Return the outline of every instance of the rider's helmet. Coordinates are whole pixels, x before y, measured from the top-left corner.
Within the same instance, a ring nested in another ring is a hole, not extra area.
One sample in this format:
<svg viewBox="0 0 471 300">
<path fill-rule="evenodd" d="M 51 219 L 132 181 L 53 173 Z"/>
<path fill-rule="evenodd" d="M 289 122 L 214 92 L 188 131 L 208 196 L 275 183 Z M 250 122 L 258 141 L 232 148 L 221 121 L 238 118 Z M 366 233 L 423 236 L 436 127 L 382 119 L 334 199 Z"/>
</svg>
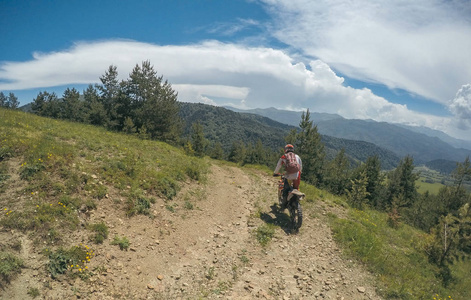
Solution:
<svg viewBox="0 0 471 300">
<path fill-rule="evenodd" d="M 292 152 L 294 152 L 294 146 L 291 144 L 287 144 L 284 149 L 285 151 L 285 153 Z"/>
</svg>

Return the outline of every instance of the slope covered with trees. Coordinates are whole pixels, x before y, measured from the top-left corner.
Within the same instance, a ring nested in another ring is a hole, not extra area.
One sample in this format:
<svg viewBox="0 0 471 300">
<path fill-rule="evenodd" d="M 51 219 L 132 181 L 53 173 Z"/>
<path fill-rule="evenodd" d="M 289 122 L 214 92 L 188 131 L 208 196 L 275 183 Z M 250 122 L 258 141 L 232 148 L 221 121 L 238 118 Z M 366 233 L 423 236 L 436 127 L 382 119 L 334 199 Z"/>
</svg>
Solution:
<svg viewBox="0 0 471 300">
<path fill-rule="evenodd" d="M 203 104 L 187 103 L 180 103 L 180 113 L 181 117 L 184 121 L 184 135 L 190 135 L 193 123 L 197 122 L 201 125 L 210 150 L 208 153 L 218 144 L 223 148 L 227 156 L 235 146 L 242 148 L 243 144 L 249 149 L 255 147 L 259 144 L 268 151 L 277 154 L 286 142 L 285 137 L 293 130 L 297 131 L 300 127 L 287 125 L 276 121 L 270 118 L 248 113 L 238 113 L 228 109 Z M 323 135 L 321 137 L 326 149 L 326 159 L 332 160 L 340 150 L 345 149 L 345 154 L 351 164 L 358 164 L 365 161 L 370 156 L 378 156 L 382 163 L 383 169 L 391 169 L 395 167 L 399 161 L 399 157 L 392 152 L 381 148 L 366 142 L 336 138 Z M 271 158 L 271 165 L 277 158 Z M 297 119 L 298 125 L 301 119 Z"/>
<path fill-rule="evenodd" d="M 459 162 L 464 160 L 467 156 L 471 155 L 471 150 L 463 149 L 455 146 L 462 145 L 469 147 L 469 143 L 457 140 L 450 137 L 443 133 L 434 131 L 382 122 L 378 122 L 371 120 L 364 120 L 346 119 L 338 115 L 321 113 L 311 113 L 311 119 L 317 127 L 319 132 L 323 135 L 350 140 L 363 141 L 374 144 L 381 148 L 389 150 L 399 157 L 403 157 L 410 154 L 418 164 L 425 163 L 432 160 L 443 159 Z M 301 112 L 297 112 L 278 110 L 273 108 L 265 109 L 241 110 L 230 108 L 236 111 L 259 115 L 269 117 L 281 122 L 294 126 L 298 125 L 297 120 L 301 116 Z"/>
</svg>

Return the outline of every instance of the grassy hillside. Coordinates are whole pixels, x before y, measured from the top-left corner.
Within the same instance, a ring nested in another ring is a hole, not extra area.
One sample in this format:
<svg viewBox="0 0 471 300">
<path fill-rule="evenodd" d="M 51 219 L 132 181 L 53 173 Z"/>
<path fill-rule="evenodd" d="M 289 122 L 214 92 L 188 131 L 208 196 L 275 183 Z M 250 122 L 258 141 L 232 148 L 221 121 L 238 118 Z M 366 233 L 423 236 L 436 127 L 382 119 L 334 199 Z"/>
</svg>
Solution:
<svg viewBox="0 0 471 300">
<path fill-rule="evenodd" d="M 161 142 L 141 140 L 129 135 L 111 133 L 102 128 L 48 119 L 17 111 L 9 111 L 0 109 L 0 206 L 4 212 L 0 220 L 3 230 L 19 230 L 25 232 L 35 231 L 35 243 L 45 242 L 45 246 L 59 244 L 71 232 L 80 228 L 79 214 L 95 209 L 99 200 L 113 196 L 116 206 L 121 207 L 129 217 L 136 214 L 149 214 L 149 210 L 156 197 L 171 199 L 177 194 L 183 181 L 194 180 L 204 180 L 208 167 L 202 160 L 184 155 L 180 150 Z"/>
<path fill-rule="evenodd" d="M 358 259 L 366 265 L 369 270 L 375 274 L 383 296 L 387 299 L 469 299 L 469 286 L 471 282 L 469 275 L 471 264 L 469 260 L 457 261 L 450 270 L 455 280 L 445 288 L 439 278 L 439 270 L 436 265 L 430 263 L 426 252 L 431 236 L 406 225 L 402 224 L 397 228 L 391 227 L 386 214 L 375 211 L 349 209 L 347 217 L 340 218 L 334 215 L 331 216 L 331 225 L 337 241 L 343 246 L 346 253 Z"/>
<path fill-rule="evenodd" d="M 37 260 L 47 260 L 46 268 L 50 277 L 44 277 L 45 282 L 67 275 L 70 281 L 81 280 L 90 284 L 101 274 L 100 278 L 113 275 L 103 266 L 96 270 L 88 270 L 88 263 L 96 255 L 86 243 L 103 243 L 108 234 L 108 228 L 104 222 L 89 224 L 82 220 L 107 198 L 117 208 L 125 212 L 128 218 L 123 221 L 130 229 L 137 225 L 134 216 L 143 214 L 152 218 L 151 210 L 157 198 L 167 201 L 175 197 L 185 182 L 205 182 L 211 160 L 188 157 L 180 150 L 161 142 L 141 140 L 133 136 L 109 132 L 101 128 L 43 118 L 22 112 L 0 109 L 0 224 L 1 228 L 0 251 L 0 289 L 7 286 L 25 266 L 18 254 L 29 238 L 40 252 L 33 254 Z M 328 217 L 334 236 L 349 259 L 358 261 L 376 275 L 377 293 L 388 299 L 465 299 L 469 294 L 470 278 L 469 273 L 470 261 L 458 262 L 451 268 L 455 279 L 448 287 L 443 287 L 437 273 L 437 267 L 427 261 L 426 248 L 431 236 L 405 225 L 394 228 L 388 225 L 388 215 L 368 210 L 362 211 L 350 208 L 347 199 L 334 196 L 303 183 L 301 188 L 307 195 L 304 205 L 306 218 L 305 228 L 309 228 L 309 220 L 323 220 Z M 111 245 L 125 249 L 129 249 L 129 242 L 126 237 L 116 236 Z M 89 238 L 86 242 L 71 240 L 72 232 L 84 231 Z M 250 217 L 261 219 L 268 214 L 263 212 L 264 207 L 258 207 Z M 215 277 L 214 270 L 210 268 L 198 280 L 209 280 Z M 244 264 L 249 262 L 250 253 L 242 248 L 240 256 Z M 283 232 L 276 220 L 264 227 Z M 32 288 L 27 292 L 31 297 L 41 295 L 39 290 Z M 19 239 L 13 238 L 13 232 L 22 232 L 25 238 Z M 174 218 L 171 227 L 178 228 L 180 218 Z M 259 189 L 272 189 L 272 185 L 260 184 Z M 261 246 L 257 250 L 258 255 L 267 255 Z M 166 210 L 171 211 L 176 209 L 169 201 Z M 236 221 L 231 228 L 238 235 Z M 213 239 L 228 237 L 218 233 Z M 287 239 L 296 241 L 296 237 L 283 235 Z M 214 252 L 219 247 L 215 246 L 205 253 Z M 319 268 L 318 272 L 328 273 L 329 270 Z M 240 182 L 232 186 L 238 191 Z M 230 290 L 224 286 L 217 290 Z M 247 189 L 247 194 L 252 195 L 253 191 Z"/>
</svg>

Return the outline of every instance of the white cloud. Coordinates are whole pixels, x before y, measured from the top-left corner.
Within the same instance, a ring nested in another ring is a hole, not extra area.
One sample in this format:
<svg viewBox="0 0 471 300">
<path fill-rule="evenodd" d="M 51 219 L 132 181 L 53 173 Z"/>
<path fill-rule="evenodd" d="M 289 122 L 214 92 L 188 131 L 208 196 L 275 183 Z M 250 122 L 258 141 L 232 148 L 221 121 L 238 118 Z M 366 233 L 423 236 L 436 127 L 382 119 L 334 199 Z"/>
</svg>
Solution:
<svg viewBox="0 0 471 300">
<path fill-rule="evenodd" d="M 126 79 L 134 66 L 145 60 L 149 60 L 159 74 L 169 81 L 179 94 L 179 100 L 187 102 L 201 102 L 214 105 L 230 104 L 242 108 L 271 107 L 300 110 L 308 108 L 312 111 L 320 112 L 337 113 L 347 118 L 373 119 L 377 121 L 400 122 L 412 123 L 450 131 L 448 119 L 413 112 L 404 105 L 394 104 L 376 95 L 369 89 L 355 89 L 343 85 L 344 79 L 340 77 L 325 63 L 319 60 L 312 60 L 307 68 L 302 62 L 295 61 L 288 53 L 270 48 L 255 48 L 209 41 L 200 44 L 180 46 L 162 46 L 131 41 L 118 40 L 88 43 L 82 42 L 65 51 L 39 54 L 34 55 L 33 60 L 24 62 L 11 62 L 0 65 L 0 90 L 19 90 L 31 88 L 44 88 L 63 85 L 72 87 L 76 84 L 99 83 L 99 78 L 111 64 L 117 66 L 120 79 Z M 441 128 L 445 123 L 449 128 Z"/>
<path fill-rule="evenodd" d="M 468 85 L 463 85 L 461 89 L 457 92 L 455 97 L 450 103 L 449 108 L 452 113 L 457 117 L 458 127 L 463 130 L 468 130 L 471 126 L 471 84 L 466 84 Z"/>
<path fill-rule="evenodd" d="M 240 100 L 246 98 L 249 92 L 249 89 L 244 87 L 239 87 L 220 85 L 205 85 L 183 84 L 173 84 L 172 86 L 178 93 L 178 97 L 179 101 L 186 102 L 200 102 L 213 105 L 217 103 L 206 95 L 209 95 L 214 98 L 219 98 Z"/>
<path fill-rule="evenodd" d="M 273 34 L 283 42 L 296 48 L 306 54 L 320 59 L 348 77 L 384 84 L 391 88 L 400 88 L 444 104 L 454 95 L 461 85 L 471 82 L 471 6 L 467 0 L 449 1 L 436 0 L 396 1 L 382 0 L 378 1 L 360 0 L 353 1 L 271 0 L 261 0 L 266 3 L 273 18 Z"/>
<path fill-rule="evenodd" d="M 208 27 L 205 29 L 209 32 L 215 34 L 219 34 L 227 36 L 231 36 L 235 34 L 250 28 L 253 27 L 259 27 L 260 25 L 261 24 L 257 21 L 252 19 L 238 19 L 237 22 L 232 22 L 228 23 L 228 22 L 212 24 Z"/>
</svg>

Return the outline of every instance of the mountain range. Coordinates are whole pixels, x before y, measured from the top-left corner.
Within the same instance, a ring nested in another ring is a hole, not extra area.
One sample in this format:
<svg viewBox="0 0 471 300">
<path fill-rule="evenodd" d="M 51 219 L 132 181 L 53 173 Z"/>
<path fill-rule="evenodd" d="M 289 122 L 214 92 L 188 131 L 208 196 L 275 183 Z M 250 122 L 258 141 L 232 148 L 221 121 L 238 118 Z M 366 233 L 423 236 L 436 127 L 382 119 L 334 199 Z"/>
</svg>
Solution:
<svg viewBox="0 0 471 300">
<path fill-rule="evenodd" d="M 320 134 L 343 139 L 362 141 L 374 144 L 379 147 L 391 151 L 399 157 L 403 157 L 409 155 L 413 157 L 416 164 L 423 164 L 436 159 L 458 162 L 464 161 L 467 156 L 471 156 L 471 146 L 469 142 L 455 139 L 442 132 L 422 127 L 413 127 L 369 120 L 347 119 L 335 114 L 319 113 L 311 112 L 310 115 Z M 226 108 L 242 113 L 255 114 L 271 118 L 280 122 L 296 126 L 299 122 L 302 112 L 288 111 L 280 110 L 273 108 L 262 109 L 242 110 L 230 107 Z M 466 148 L 458 148 L 455 146 L 468 147 Z"/>
<path fill-rule="evenodd" d="M 240 140 L 247 144 L 255 145 L 259 139 L 264 146 L 274 151 L 279 151 L 285 144 L 285 138 L 292 129 L 300 129 L 295 126 L 282 123 L 261 115 L 250 113 L 240 113 L 222 107 L 218 107 L 204 104 L 186 103 L 180 103 L 180 115 L 184 122 L 184 136 L 189 134 L 193 123 L 198 122 L 203 126 L 205 137 L 212 143 L 219 142 L 226 151 L 230 149 L 233 143 Z M 347 156 L 352 163 L 364 162 L 369 156 L 377 155 L 381 160 L 383 169 L 391 169 L 395 167 L 401 158 L 391 151 L 368 142 L 334 137 L 326 135 L 322 135 L 321 137 L 325 147 L 326 154 L 328 159 L 333 159 L 337 153 L 343 148 Z M 301 119 L 300 115 L 297 116 L 287 111 L 287 115 L 297 118 L 298 124 Z M 325 119 L 330 119 L 327 115 Z"/>
</svg>

